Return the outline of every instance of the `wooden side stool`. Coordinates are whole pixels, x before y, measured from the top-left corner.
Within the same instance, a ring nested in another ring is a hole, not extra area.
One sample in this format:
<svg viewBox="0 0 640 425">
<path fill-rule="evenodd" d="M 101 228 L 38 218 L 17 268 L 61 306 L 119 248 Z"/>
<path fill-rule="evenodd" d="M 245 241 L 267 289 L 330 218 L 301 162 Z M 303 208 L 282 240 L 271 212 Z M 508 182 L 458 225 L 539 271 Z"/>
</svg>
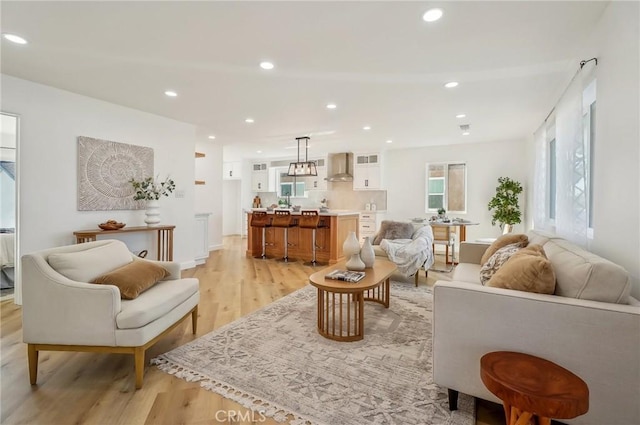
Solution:
<svg viewBox="0 0 640 425">
<path fill-rule="evenodd" d="M 550 361 L 523 353 L 501 351 L 485 354 L 481 359 L 481 378 L 486 388 L 503 401 L 507 425 L 526 425 L 532 423 L 540 425 L 550 425 L 552 419 L 570 419 L 586 413 L 589 407 L 589 391 L 585 382 L 573 373 Z"/>
</svg>

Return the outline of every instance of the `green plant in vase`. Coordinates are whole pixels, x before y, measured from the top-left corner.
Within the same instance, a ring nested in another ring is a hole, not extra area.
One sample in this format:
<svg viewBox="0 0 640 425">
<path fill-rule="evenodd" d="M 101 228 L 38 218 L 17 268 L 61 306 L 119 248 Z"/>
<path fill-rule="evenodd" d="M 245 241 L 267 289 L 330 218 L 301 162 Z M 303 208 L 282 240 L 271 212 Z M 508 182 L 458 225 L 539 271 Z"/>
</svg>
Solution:
<svg viewBox="0 0 640 425">
<path fill-rule="evenodd" d="M 490 201 L 488 205 L 488 210 L 493 211 L 492 220 L 492 225 L 499 223 L 503 233 L 511 232 L 513 225 L 521 223 L 521 213 L 519 203 L 519 196 L 523 190 L 522 186 L 519 182 L 506 177 L 500 177 L 496 189 L 496 193 Z"/>
</svg>

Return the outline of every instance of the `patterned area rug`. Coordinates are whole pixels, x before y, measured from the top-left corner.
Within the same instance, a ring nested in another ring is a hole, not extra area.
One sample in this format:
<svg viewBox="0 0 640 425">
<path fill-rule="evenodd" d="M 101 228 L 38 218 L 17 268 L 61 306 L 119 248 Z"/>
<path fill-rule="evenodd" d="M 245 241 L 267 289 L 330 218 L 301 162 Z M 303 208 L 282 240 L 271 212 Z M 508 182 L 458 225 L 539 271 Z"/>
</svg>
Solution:
<svg viewBox="0 0 640 425">
<path fill-rule="evenodd" d="M 389 310 L 376 303 L 365 302 L 365 335 L 363 340 L 355 342 L 335 342 L 320 336 L 316 329 L 316 289 L 309 285 L 251 314 L 152 360 L 161 370 L 189 381 L 199 381 L 201 386 L 238 402 L 246 407 L 282 422 L 289 419 L 291 424 L 355 425 L 376 424 L 434 424 L 471 425 L 475 423 L 473 398 L 460 394 L 459 411 L 449 412 L 446 390 L 435 385 L 432 380 L 432 297 L 424 287 L 392 282 Z"/>
</svg>

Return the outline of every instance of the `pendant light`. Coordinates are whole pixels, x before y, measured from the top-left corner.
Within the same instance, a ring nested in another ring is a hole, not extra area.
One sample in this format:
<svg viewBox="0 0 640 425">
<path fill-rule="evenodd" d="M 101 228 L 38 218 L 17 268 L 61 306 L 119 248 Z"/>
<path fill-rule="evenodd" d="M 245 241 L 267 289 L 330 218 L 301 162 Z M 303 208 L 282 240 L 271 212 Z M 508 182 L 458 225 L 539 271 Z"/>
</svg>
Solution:
<svg viewBox="0 0 640 425">
<path fill-rule="evenodd" d="M 297 162 L 290 163 L 289 169 L 287 175 L 288 176 L 300 177 L 305 176 L 317 176 L 317 170 L 315 162 L 311 161 L 308 161 L 308 145 L 309 137 L 304 136 L 296 138 L 298 146 L 298 155 Z M 303 162 L 300 161 L 300 144 L 303 139 L 305 143 L 305 161 Z"/>
</svg>

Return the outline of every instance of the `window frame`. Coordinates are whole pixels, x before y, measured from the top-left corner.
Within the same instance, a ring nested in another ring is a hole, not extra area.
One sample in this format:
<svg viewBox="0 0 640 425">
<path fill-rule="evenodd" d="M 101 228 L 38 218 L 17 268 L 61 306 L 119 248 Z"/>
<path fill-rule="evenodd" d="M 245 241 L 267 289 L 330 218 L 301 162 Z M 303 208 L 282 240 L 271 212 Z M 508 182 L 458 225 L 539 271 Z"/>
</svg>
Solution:
<svg viewBox="0 0 640 425">
<path fill-rule="evenodd" d="M 466 161 L 443 161 L 441 162 L 427 162 L 425 168 L 425 213 L 437 213 L 438 208 L 429 208 L 429 195 L 430 197 L 429 184 L 430 179 L 429 174 L 430 166 L 439 166 L 441 165 L 445 167 L 444 176 L 442 177 L 433 178 L 433 180 L 438 179 L 444 179 L 443 192 L 443 207 L 448 213 L 461 214 L 467 214 L 468 204 L 468 173 Z M 464 169 L 464 210 L 461 211 L 457 210 L 449 210 L 448 203 L 449 205 L 449 193 L 448 189 L 449 181 L 449 167 L 453 165 L 462 165 Z M 439 193 L 434 193 L 434 195 L 442 195 Z"/>
</svg>

